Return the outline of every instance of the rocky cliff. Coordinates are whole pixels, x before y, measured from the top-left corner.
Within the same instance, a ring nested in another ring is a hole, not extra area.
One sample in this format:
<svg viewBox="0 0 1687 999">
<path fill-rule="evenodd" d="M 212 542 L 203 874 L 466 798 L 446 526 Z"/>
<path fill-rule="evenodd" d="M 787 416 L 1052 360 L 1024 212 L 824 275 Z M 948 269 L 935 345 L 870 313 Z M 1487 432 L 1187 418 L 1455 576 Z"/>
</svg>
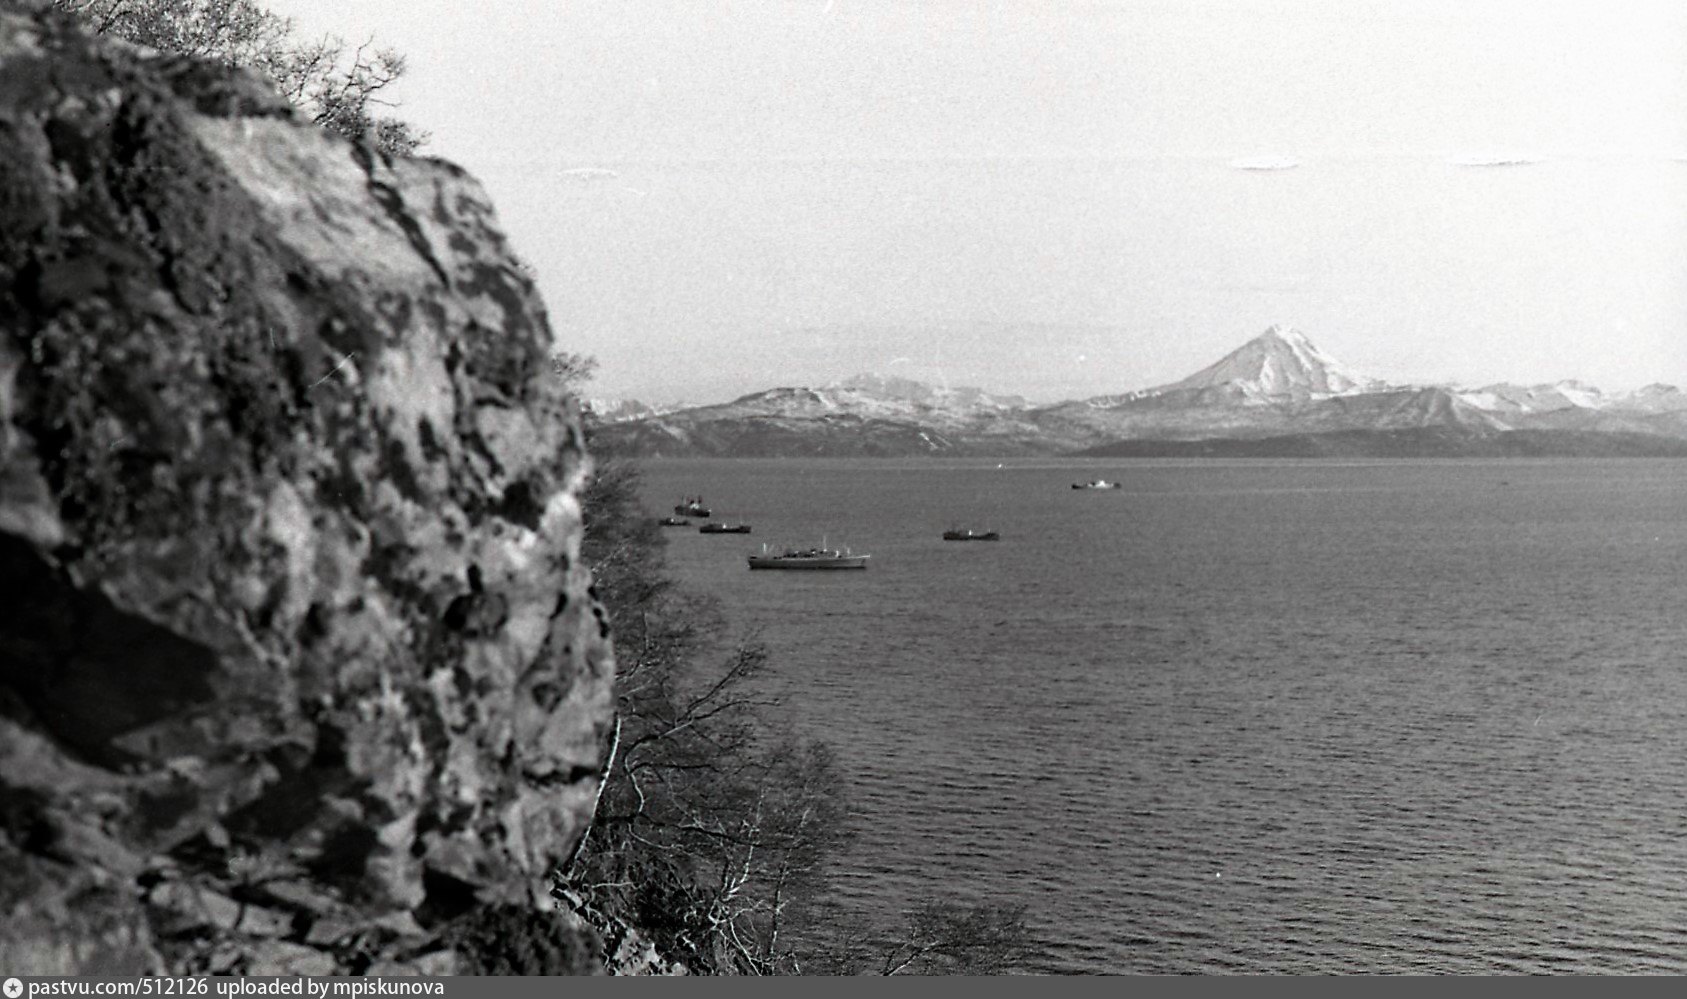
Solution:
<svg viewBox="0 0 1687 999">
<path fill-rule="evenodd" d="M 579 488 L 588 468 L 576 418 L 548 366 L 554 345 L 540 301 L 504 241 L 484 192 L 457 168 L 427 160 L 388 161 L 303 123 L 254 77 L 100 41 L 30 4 L 0 7 L 0 967 L 9 973 L 567 970 L 587 966 L 592 940 L 563 929 L 546 896 L 548 872 L 584 829 L 612 708 L 613 663 L 606 628 L 579 559 Z"/>
</svg>

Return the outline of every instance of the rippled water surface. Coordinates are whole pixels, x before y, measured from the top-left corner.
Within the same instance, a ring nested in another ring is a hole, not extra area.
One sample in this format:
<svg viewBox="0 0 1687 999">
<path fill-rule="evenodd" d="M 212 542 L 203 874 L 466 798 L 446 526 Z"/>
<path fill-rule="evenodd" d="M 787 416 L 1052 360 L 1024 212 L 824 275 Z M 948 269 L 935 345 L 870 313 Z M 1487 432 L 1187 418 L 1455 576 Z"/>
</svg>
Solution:
<svg viewBox="0 0 1687 999">
<path fill-rule="evenodd" d="M 698 491 L 722 514 L 754 524 L 752 537 L 670 531 L 669 566 L 682 581 L 719 595 L 734 623 L 761 628 L 795 721 L 836 748 L 864 822 L 841 885 L 859 905 L 893 909 L 932 895 L 1028 903 L 1041 938 L 1038 970 L 1154 972 L 1687 972 L 1687 462 L 1142 463 L 771 461 L 654 461 L 645 466 L 645 498 L 655 514 Z M 866 573 L 749 572 L 743 556 L 762 544 L 813 544 L 825 539 L 873 555 Z M 949 526 L 1001 531 L 998 543 L 940 541 Z M 1125 482 L 1120 491 L 1072 491 L 1069 484 L 1101 476 Z"/>
</svg>

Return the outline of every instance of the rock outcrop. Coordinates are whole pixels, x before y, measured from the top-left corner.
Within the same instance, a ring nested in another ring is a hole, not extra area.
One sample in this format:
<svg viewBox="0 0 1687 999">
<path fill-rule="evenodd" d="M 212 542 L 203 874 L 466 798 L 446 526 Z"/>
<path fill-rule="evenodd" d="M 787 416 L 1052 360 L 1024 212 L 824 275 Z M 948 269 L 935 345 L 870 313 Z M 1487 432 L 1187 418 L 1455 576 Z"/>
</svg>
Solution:
<svg viewBox="0 0 1687 999">
<path fill-rule="evenodd" d="M 539 298 L 500 234 L 485 193 L 458 168 L 428 160 L 389 161 L 302 122 L 255 77 L 96 39 L 39 6 L 0 7 L 0 967 L 9 973 L 559 971 L 590 967 L 595 941 L 566 929 L 548 896 L 547 874 L 585 828 L 612 710 L 613 662 L 605 623 L 579 559 L 579 489 L 588 469 L 575 412 L 549 365 L 555 347 Z"/>
</svg>

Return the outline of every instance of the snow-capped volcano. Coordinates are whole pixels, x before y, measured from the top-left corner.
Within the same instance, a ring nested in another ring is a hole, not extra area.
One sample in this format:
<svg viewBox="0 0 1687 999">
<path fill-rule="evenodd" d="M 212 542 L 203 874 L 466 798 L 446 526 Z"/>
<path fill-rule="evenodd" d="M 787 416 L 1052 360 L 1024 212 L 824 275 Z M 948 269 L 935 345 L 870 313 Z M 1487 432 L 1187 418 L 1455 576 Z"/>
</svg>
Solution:
<svg viewBox="0 0 1687 999">
<path fill-rule="evenodd" d="M 1262 402 L 1316 399 L 1378 391 L 1388 387 L 1381 381 L 1352 371 L 1314 346 L 1303 334 L 1293 328 L 1275 325 L 1215 363 L 1178 382 L 1152 390 L 1151 394 L 1224 388 L 1238 393 L 1248 400 Z"/>
</svg>

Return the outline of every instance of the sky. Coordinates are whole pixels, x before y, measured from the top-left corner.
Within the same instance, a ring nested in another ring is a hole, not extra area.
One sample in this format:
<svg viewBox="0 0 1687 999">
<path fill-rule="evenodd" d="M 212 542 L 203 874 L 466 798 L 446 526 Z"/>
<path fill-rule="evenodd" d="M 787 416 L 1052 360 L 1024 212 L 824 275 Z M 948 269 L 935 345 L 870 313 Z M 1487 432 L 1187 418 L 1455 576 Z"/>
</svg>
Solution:
<svg viewBox="0 0 1687 999">
<path fill-rule="evenodd" d="M 1575 377 L 1614 391 L 1659 381 L 1687 386 L 1687 6 L 1660 0 L 856 0 L 268 0 L 307 36 L 330 33 L 396 47 L 409 59 L 397 113 L 433 135 L 424 152 L 463 164 L 487 187 L 517 250 L 535 268 L 561 348 L 598 359 L 593 395 L 662 403 L 718 401 L 777 385 L 820 384 L 866 370 L 1053 401 L 1138 389 L 1183 378 L 1276 323 L 1295 327 L 1348 366 L 1394 382 L 1533 383 Z"/>
</svg>

